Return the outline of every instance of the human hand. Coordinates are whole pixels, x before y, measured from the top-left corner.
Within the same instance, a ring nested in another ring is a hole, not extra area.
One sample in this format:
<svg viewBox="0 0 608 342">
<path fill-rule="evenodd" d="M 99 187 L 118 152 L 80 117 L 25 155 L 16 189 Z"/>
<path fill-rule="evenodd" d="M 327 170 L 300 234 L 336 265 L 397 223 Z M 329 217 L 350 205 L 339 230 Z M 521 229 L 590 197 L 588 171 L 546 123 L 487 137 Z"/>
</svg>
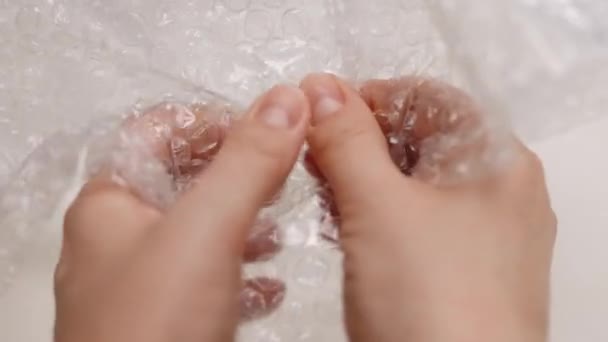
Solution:
<svg viewBox="0 0 608 342">
<path fill-rule="evenodd" d="M 87 184 L 66 214 L 62 255 L 56 271 L 56 314 L 55 338 L 56 342 L 137 341 L 155 342 L 184 341 L 233 341 L 240 314 L 249 319 L 277 305 L 285 290 L 282 283 L 268 279 L 254 279 L 243 283 L 241 279 L 241 265 L 243 258 L 250 261 L 274 251 L 278 248 L 271 222 L 255 222 L 259 211 L 280 188 L 294 164 L 305 137 L 310 114 L 308 104 L 302 92 L 296 88 L 281 86 L 273 89 L 259 99 L 244 118 L 229 130 L 220 150 L 212 163 L 199 175 L 197 168 L 171 171 L 195 175 L 196 181 L 170 208 L 162 210 L 142 200 L 134 191 L 115 182 L 111 173 L 103 172 Z M 159 107 L 151 113 L 127 123 L 125 128 L 129 134 L 137 134 L 149 142 L 155 154 L 162 159 L 167 158 L 169 143 L 150 132 L 156 121 L 175 124 L 174 118 Z M 199 151 L 201 161 L 218 151 L 215 147 Z M 199 138 L 204 140 L 223 132 L 209 132 Z M 258 228 L 257 233 L 248 239 L 252 225 Z M 185 133 L 177 129 L 174 134 Z"/>
<path fill-rule="evenodd" d="M 556 218 L 550 206 L 541 163 L 536 156 L 517 141 L 513 141 L 515 154 L 510 164 L 491 176 L 454 186 L 435 186 L 404 175 L 416 171 L 416 165 L 397 168 L 388 149 L 386 139 L 370 108 L 378 112 L 393 110 L 394 94 L 403 90 L 404 82 L 371 82 L 361 90 L 363 97 L 337 78 L 327 75 L 312 75 L 300 85 L 311 101 L 313 127 L 309 133 L 310 153 L 333 192 L 340 218 L 340 243 L 345 256 L 344 267 L 345 314 L 348 331 L 352 341 L 414 341 L 418 342 L 445 341 L 544 341 L 547 336 L 549 274 L 556 231 Z M 475 126 L 475 118 L 454 121 L 442 116 L 456 100 L 459 105 L 470 103 L 452 89 L 443 89 L 454 96 L 442 97 L 421 93 L 415 113 L 424 117 L 421 124 L 413 127 L 412 137 L 422 139 L 439 130 L 449 132 L 453 125 Z M 446 161 L 459 159 L 458 153 L 468 156 L 481 146 L 471 146 L 472 150 L 458 151 Z M 425 116 L 432 106 L 440 109 L 434 117 Z M 438 166 L 449 168 L 449 163 Z"/>
</svg>

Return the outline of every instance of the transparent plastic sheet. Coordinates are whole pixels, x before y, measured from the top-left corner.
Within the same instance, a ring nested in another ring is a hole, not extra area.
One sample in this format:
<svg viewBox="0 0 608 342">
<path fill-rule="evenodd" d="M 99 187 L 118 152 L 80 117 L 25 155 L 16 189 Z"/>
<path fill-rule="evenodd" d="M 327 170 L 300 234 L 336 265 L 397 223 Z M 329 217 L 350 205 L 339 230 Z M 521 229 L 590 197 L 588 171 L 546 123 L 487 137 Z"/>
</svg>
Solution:
<svg viewBox="0 0 608 342">
<path fill-rule="evenodd" d="M 608 2 L 599 0 L 524 0 L 502 1 L 468 0 L 430 0 L 428 4 L 433 17 L 433 21 L 447 45 L 451 60 L 471 87 L 471 91 L 489 111 L 506 113 L 513 123 L 514 129 L 523 137 L 530 140 L 538 140 L 606 114 L 608 106 L 608 23 L 605 19 L 608 14 Z"/>
<path fill-rule="evenodd" d="M 403 172 L 434 182 L 453 182 L 480 176 L 499 163 L 508 149 L 504 139 L 508 131 L 506 116 L 530 139 L 554 133 L 560 126 L 583 122 L 582 116 L 570 113 L 576 108 L 598 113 L 605 109 L 606 93 L 600 91 L 608 27 L 591 19 L 607 6 L 600 2 L 570 1 L 461 1 L 383 0 L 379 1 L 297 0 L 189 0 L 19 1 L 0 0 L 0 127 L 5 134 L 0 137 L 0 178 L 0 295 L 20 269 L 20 261 L 28 257 L 28 246 L 43 246 L 51 257 L 56 255 L 62 213 L 83 181 L 102 168 L 110 168 L 120 181 L 137 190 L 142 197 L 163 208 L 190 184 L 190 170 L 204 171 L 208 155 L 222 140 L 214 131 L 227 129 L 259 93 L 280 82 L 298 82 L 306 73 L 324 70 L 335 72 L 352 80 L 373 108 L 387 137 L 393 158 Z M 266 275 L 284 280 L 288 291 L 278 310 L 269 317 L 244 324 L 240 332 L 242 341 L 339 341 L 344 339 L 341 322 L 340 254 L 331 240 L 337 238 L 330 195 L 313 175 L 304 155 L 277 199 L 261 212 L 261 217 L 273 220 L 280 228 L 283 251 L 270 261 L 245 267 L 245 275 Z M 125 132 L 124 119 L 154 120 L 155 141 L 170 138 L 169 147 L 161 159 L 148 140 Z M 432 115 L 444 117 L 439 132 L 416 145 L 410 141 Z M 458 163 L 450 163 L 451 152 L 482 142 L 489 146 L 482 153 L 460 156 Z M 470 92 L 481 106 L 476 105 L 460 90 L 427 78 L 432 76 L 454 84 Z M 570 23 L 575 13 L 590 23 L 587 32 Z M 374 78 L 393 78 L 411 75 L 400 82 L 376 84 L 366 82 Z M 194 136 L 205 144 L 186 143 Z M 569 38 L 552 43 L 559 33 Z M 465 120 L 471 117 L 482 117 L 479 123 Z M 519 39 L 509 40 L 509 32 Z M 562 69 L 553 66 L 558 59 Z"/>
</svg>

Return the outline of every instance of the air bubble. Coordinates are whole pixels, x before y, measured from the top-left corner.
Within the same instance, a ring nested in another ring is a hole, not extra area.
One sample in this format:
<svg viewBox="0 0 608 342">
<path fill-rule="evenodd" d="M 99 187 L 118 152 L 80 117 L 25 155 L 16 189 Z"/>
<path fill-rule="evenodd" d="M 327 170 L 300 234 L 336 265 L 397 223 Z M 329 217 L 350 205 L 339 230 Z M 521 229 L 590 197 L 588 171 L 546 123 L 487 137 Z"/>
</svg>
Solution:
<svg viewBox="0 0 608 342">
<path fill-rule="evenodd" d="M 373 20 L 370 27 L 370 31 L 373 35 L 380 36 L 386 36 L 398 31 L 399 19 L 398 12 L 393 9 L 391 9 L 375 14 L 378 20 Z"/>
<path fill-rule="evenodd" d="M 70 11 L 62 4 L 57 4 L 54 10 L 54 23 L 56 24 L 60 24 L 64 25 L 69 24 L 71 20 L 70 15 Z"/>
<path fill-rule="evenodd" d="M 42 21 L 43 21 L 40 8 L 33 6 L 27 6 L 20 9 L 17 13 L 15 20 L 15 24 L 20 33 L 25 35 L 32 36 L 36 35 L 40 30 L 42 26 Z"/>
<path fill-rule="evenodd" d="M 248 13 L 245 20 L 245 35 L 254 40 L 265 40 L 269 38 L 272 32 L 272 19 L 269 12 L 261 10 L 256 10 Z"/>
<path fill-rule="evenodd" d="M 250 7 L 251 3 L 251 0 L 223 0 L 223 2 L 227 8 L 233 11 L 237 11 L 238 12 L 243 11 Z"/>
<path fill-rule="evenodd" d="M 326 260 L 321 256 L 311 255 L 303 258 L 294 266 L 294 275 L 298 283 L 303 286 L 310 287 L 319 287 L 326 283 L 329 272 L 329 266 Z"/>
<path fill-rule="evenodd" d="M 277 332 L 273 329 L 261 324 L 256 324 L 245 327 L 246 331 L 241 330 L 237 339 L 238 341 L 255 342 L 285 342 Z"/>
<path fill-rule="evenodd" d="M 167 6 L 161 6 L 156 12 L 156 25 L 160 27 L 163 27 L 171 24 L 175 22 L 177 15 L 175 11 L 170 6 L 166 5 Z"/>
<path fill-rule="evenodd" d="M 264 6 L 274 8 L 278 8 L 284 5 L 286 1 L 287 0 L 261 0 Z"/>
<path fill-rule="evenodd" d="M 283 34 L 288 37 L 292 36 L 295 37 L 303 38 L 307 37 L 310 33 L 308 26 L 307 28 L 308 23 L 305 14 L 302 10 L 296 9 L 291 9 L 284 13 L 282 19 L 282 26 Z"/>
</svg>

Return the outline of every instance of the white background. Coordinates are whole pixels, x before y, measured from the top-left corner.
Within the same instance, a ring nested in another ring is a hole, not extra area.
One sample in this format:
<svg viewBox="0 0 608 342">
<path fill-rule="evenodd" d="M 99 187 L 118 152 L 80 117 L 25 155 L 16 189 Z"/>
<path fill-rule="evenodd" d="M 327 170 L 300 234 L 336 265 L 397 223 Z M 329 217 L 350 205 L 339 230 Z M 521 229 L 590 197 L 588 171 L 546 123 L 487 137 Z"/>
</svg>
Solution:
<svg viewBox="0 0 608 342">
<path fill-rule="evenodd" d="M 558 241 L 555 255 L 553 299 L 553 315 L 552 326 L 554 342 L 608 342 L 608 179 L 608 152 L 608 119 L 594 124 L 582 127 L 562 136 L 556 137 L 534 147 L 544 161 L 554 207 L 560 220 Z"/>
</svg>

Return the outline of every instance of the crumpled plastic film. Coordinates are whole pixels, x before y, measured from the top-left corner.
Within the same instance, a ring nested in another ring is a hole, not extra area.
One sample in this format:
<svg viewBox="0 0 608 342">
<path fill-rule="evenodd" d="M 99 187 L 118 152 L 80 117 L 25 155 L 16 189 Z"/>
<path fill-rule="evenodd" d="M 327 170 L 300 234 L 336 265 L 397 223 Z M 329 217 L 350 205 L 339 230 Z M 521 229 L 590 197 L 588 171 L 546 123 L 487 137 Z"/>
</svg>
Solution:
<svg viewBox="0 0 608 342">
<path fill-rule="evenodd" d="M 608 14 L 608 2 L 595 0 L 518 0 L 508 1 L 463 0 L 429 0 L 434 22 L 446 43 L 456 70 L 472 87 L 471 91 L 484 106 L 486 110 L 505 113 L 510 117 L 517 132 L 526 139 L 538 140 L 606 114 L 608 102 L 608 24 L 605 19 Z"/>
<path fill-rule="evenodd" d="M 128 187 L 162 210 L 189 188 L 221 148 L 224 135 L 256 96 L 277 83 L 297 83 L 309 72 L 330 71 L 348 78 L 360 91 L 384 131 L 392 158 L 404 174 L 441 185 L 481 177 L 508 159 L 509 120 L 529 139 L 553 133 L 561 126 L 579 123 L 606 108 L 606 93 L 599 90 L 606 81 L 606 43 L 608 27 L 601 19 L 607 8 L 601 1 L 374 0 L 125 0 L 0 0 L 0 297 L 34 246 L 48 250 L 47 257 L 57 257 L 63 212 L 81 185 L 92 175 L 109 171 L 115 181 Z M 284 187 L 261 212 L 257 226 L 278 226 L 283 250 L 272 259 L 245 266 L 244 274 L 284 280 L 287 290 L 274 314 L 249 320 L 239 331 L 240 341 L 345 341 L 341 320 L 341 256 L 337 246 L 339 218 L 332 195 L 305 150 Z M 259 302 L 257 293 L 243 293 L 243 297 Z M 274 310 L 276 303 L 263 303 Z"/>
</svg>

